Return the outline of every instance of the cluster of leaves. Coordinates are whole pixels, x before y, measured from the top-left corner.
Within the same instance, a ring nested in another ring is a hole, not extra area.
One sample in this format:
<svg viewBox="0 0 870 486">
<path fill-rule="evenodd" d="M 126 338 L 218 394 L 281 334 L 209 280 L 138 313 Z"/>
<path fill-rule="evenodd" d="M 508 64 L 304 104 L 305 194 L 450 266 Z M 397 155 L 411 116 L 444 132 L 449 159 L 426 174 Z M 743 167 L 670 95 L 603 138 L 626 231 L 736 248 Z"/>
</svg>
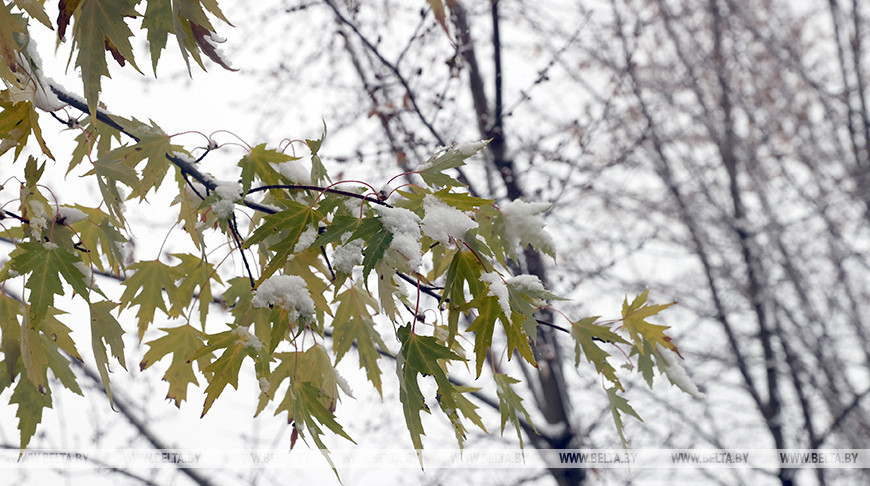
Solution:
<svg viewBox="0 0 870 486">
<path fill-rule="evenodd" d="M 552 241 L 541 235 L 543 206 L 516 201 L 498 207 L 493 200 L 472 197 L 448 172 L 485 147 L 485 142 L 440 149 L 414 176 L 417 183 L 396 189 L 351 191 L 332 183 L 318 155 L 324 138 L 305 141 L 310 154 L 310 173 L 298 176 L 300 160 L 264 144 L 250 148 L 238 163 L 238 181 L 219 181 L 201 171 L 195 161 L 158 126 L 112 116 L 97 108 L 100 77 L 106 75 L 105 51 L 133 65 L 124 15 L 135 16 L 135 0 L 62 0 L 58 34 L 75 18 L 74 35 L 87 103 L 65 95 L 60 99 L 88 116 L 78 124 L 78 145 L 65 165 L 70 172 L 82 163 L 103 197 L 98 207 L 65 206 L 41 183 L 46 165 L 31 157 L 23 165 L 18 211 L 0 210 L 0 231 L 15 248 L 0 270 L 0 290 L 19 281 L 23 286 L 20 300 L 0 291 L 1 354 L 0 389 L 13 388 L 10 403 L 17 404 L 22 448 L 27 446 L 52 398 L 48 370 L 64 387 L 82 394 L 69 360 L 81 360 L 76 341 L 54 299 L 71 291 L 90 307 L 91 346 L 110 403 L 109 354 L 125 369 L 123 310 L 135 307 L 138 337 L 159 331 L 142 358 L 141 370 L 163 361 L 170 400 L 181 406 L 191 385 L 205 384 L 204 415 L 229 385 L 236 389 L 242 369 L 251 365 L 260 390 L 258 414 L 271 404 L 276 414 L 286 413 L 295 437 L 310 437 L 322 450 L 324 429 L 350 439 L 334 415 L 344 383 L 334 367 L 354 348 L 371 386 L 382 392 L 384 361 L 397 361 L 401 404 L 414 447 L 423 448 L 421 415 L 435 397 L 463 445 L 468 422 L 486 430 L 470 394 L 477 390 L 454 383 L 450 371 L 471 362 L 479 379 L 488 359 L 503 351 L 536 366 L 533 348 L 540 324 L 535 313 L 557 298 L 532 275 L 512 276 L 508 269 L 527 244 L 553 255 Z M 650 383 L 654 366 L 666 373 L 670 368 L 662 353 L 678 352 L 660 326 L 645 321 L 669 305 L 648 305 L 645 293 L 624 306 L 621 319 L 602 322 L 595 318 L 577 320 L 562 330 L 575 339 L 577 365 L 584 356 L 603 379 L 621 437 L 623 412 L 638 417 L 622 394 L 624 388 L 612 363 L 614 351 L 629 368 L 636 366 Z M 174 173 L 179 223 L 198 251 L 174 254 L 175 265 L 159 259 L 129 261 L 123 247 L 129 233 L 122 202 L 138 198 L 140 203 Z M 214 0 L 175 0 L 170 15 L 166 2 L 148 0 L 144 19 L 155 68 L 169 32 L 177 37 L 182 50 L 200 62 L 196 46 L 209 55 L 200 38 L 213 30 L 202 8 L 223 19 Z M 32 132 L 48 157 L 31 99 L 3 105 L 0 124 L 3 152 L 14 147 L 16 160 Z M 520 438 L 521 423 L 532 421 L 514 387 L 519 381 L 501 372 L 500 360 L 491 359 L 492 377 L 500 404 L 502 433 L 510 421 Z M 24 13 L 12 14 L 10 5 L 1 4 L 3 70 L 21 72 L 17 59 L 26 49 L 15 32 L 25 32 Z M 208 232 L 221 232 L 245 267 L 228 277 L 210 257 Z M 93 271 L 122 278 L 121 296 L 102 291 Z M 392 322 L 398 349 L 390 351 L 375 323 L 378 319 Z M 215 300 L 230 311 L 219 328 L 206 324 Z M 39 2 L 12 2 L 39 21 Z M 419 386 L 422 379 L 434 379 L 437 395 L 427 398 Z M 12 85 L 0 95 L 11 100 Z M 6 39 L 7 25 L 17 29 Z M 198 303 L 198 326 L 192 309 Z"/>
</svg>

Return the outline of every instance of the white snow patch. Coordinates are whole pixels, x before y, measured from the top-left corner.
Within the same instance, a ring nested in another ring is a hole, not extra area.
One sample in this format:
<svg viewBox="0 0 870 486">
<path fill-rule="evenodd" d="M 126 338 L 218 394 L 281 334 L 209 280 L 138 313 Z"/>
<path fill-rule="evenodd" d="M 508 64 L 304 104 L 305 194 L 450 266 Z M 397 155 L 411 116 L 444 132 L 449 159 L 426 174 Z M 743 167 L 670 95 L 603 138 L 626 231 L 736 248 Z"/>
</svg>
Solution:
<svg viewBox="0 0 870 486">
<path fill-rule="evenodd" d="M 494 272 L 487 272 L 480 275 L 480 280 L 489 284 L 489 290 L 487 295 L 497 297 L 500 306 L 506 317 L 511 317 L 511 311 L 509 301 L 509 292 L 507 286 L 498 273 Z"/>
<path fill-rule="evenodd" d="M 478 152 L 482 149 L 488 144 L 488 140 L 480 140 L 482 141 L 470 142 L 463 142 L 458 144 L 455 148 L 461 155 L 468 157 L 473 155 Z"/>
<path fill-rule="evenodd" d="M 300 235 L 294 248 L 294 253 L 298 253 L 303 251 L 309 247 L 316 240 L 318 233 L 318 228 L 311 226 Z"/>
<path fill-rule="evenodd" d="M 55 94 L 51 89 L 52 80 L 42 75 L 43 71 L 41 59 L 36 48 L 36 41 L 29 37 L 27 41 L 26 53 L 22 52 L 17 52 L 18 64 L 22 69 L 19 77 L 23 82 L 23 90 L 13 86 L 8 86 L 14 101 L 25 100 L 31 101 L 35 107 L 47 112 L 56 111 L 66 106 Z"/>
<path fill-rule="evenodd" d="M 226 181 L 216 181 L 216 187 L 214 191 L 218 196 L 219 200 L 212 204 L 212 208 L 216 216 L 220 218 L 228 218 L 232 213 L 235 206 L 235 202 L 242 198 L 242 187 L 238 182 Z"/>
<path fill-rule="evenodd" d="M 544 292 L 547 293 L 546 289 L 538 277 L 534 275 L 524 274 L 510 277 L 507 282 L 508 285 L 515 289 L 524 293 L 531 294 Z"/>
<path fill-rule="evenodd" d="M 519 200 L 515 200 L 500 206 L 501 213 L 505 220 L 505 235 L 510 243 L 509 252 L 515 256 L 517 246 L 521 245 L 530 244 L 537 249 L 544 251 L 552 252 L 555 247 L 555 242 L 550 234 L 545 231 L 545 223 L 540 216 L 549 208 L 550 204 L 541 202 L 530 203 Z"/>
<path fill-rule="evenodd" d="M 310 173 L 310 169 L 307 168 L 301 160 L 296 160 L 294 161 L 289 161 L 278 164 L 274 163 L 270 164 L 278 173 L 290 181 L 302 184 L 311 184 Z"/>
<path fill-rule="evenodd" d="M 239 340 L 244 346 L 249 347 L 253 349 L 258 352 L 262 349 L 262 343 L 256 336 L 251 333 L 247 327 L 240 327 L 233 328 L 233 332 L 239 336 Z"/>
<path fill-rule="evenodd" d="M 423 200 L 425 215 L 422 221 L 422 229 L 423 233 L 445 245 L 449 244 L 450 237 L 462 239 L 469 230 L 478 227 L 478 224 L 474 221 L 465 213 L 449 205 L 433 195 L 427 195 Z"/>
<path fill-rule="evenodd" d="M 377 205 L 373 207 L 385 229 L 391 232 L 393 237 L 389 247 L 404 257 L 407 261 L 408 266 L 412 271 L 416 271 L 422 263 L 422 258 L 420 242 L 420 218 L 411 211 L 403 208 L 391 208 L 384 206 Z"/>
<path fill-rule="evenodd" d="M 333 267 L 338 272 L 346 274 L 351 274 L 354 266 L 361 264 L 363 260 L 363 256 L 364 240 L 360 239 L 355 239 L 341 246 L 336 247 L 333 254 Z"/>
<path fill-rule="evenodd" d="M 270 390 L 270 384 L 267 378 L 263 377 L 261 377 L 258 381 L 260 390 L 264 394 L 268 394 Z"/>
<path fill-rule="evenodd" d="M 273 275 L 261 284 L 257 290 L 252 302 L 255 307 L 262 308 L 276 305 L 290 312 L 290 321 L 294 321 L 300 318 L 310 320 L 314 318 L 315 306 L 305 282 L 301 277 L 293 275 Z"/>
<path fill-rule="evenodd" d="M 675 358 L 676 354 L 656 343 L 656 349 L 665 363 L 664 370 L 671 383 L 693 397 L 700 399 L 706 396 L 699 390 L 693 381 L 689 377 L 684 369 Z"/>
<path fill-rule="evenodd" d="M 69 207 L 59 207 L 58 210 L 56 219 L 64 224 L 69 225 L 74 224 L 83 220 L 87 219 L 87 214 L 80 210 L 75 208 Z"/>
<path fill-rule="evenodd" d="M 47 250 L 49 251 L 54 250 L 59 248 L 59 246 L 53 242 L 47 241 L 43 243 L 43 247 Z"/>
</svg>

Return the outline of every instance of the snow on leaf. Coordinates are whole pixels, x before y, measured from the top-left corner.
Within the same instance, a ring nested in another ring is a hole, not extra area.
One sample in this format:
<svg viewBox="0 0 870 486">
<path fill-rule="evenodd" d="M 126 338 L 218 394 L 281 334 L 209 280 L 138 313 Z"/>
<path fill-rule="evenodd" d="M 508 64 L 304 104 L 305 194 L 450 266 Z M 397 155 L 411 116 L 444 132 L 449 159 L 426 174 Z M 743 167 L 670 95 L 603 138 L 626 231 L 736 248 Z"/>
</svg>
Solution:
<svg viewBox="0 0 870 486">
<path fill-rule="evenodd" d="M 685 370 L 676 359 L 677 358 L 657 342 L 656 345 L 656 350 L 664 363 L 660 366 L 672 384 L 676 386 L 691 396 L 700 399 L 705 397 L 705 394 L 700 391 L 696 385 L 687 374 Z"/>
<path fill-rule="evenodd" d="M 189 384 L 199 385 L 191 361 L 192 356 L 203 347 L 202 333 L 190 325 L 183 325 L 173 328 L 160 328 L 166 335 L 147 343 L 150 349 L 146 352 L 140 365 L 140 370 L 144 370 L 167 355 L 172 353 L 172 359 L 162 379 L 170 384 L 166 398 L 174 401 L 177 407 L 186 399 L 187 388 Z"/>
<path fill-rule="evenodd" d="M 470 218 L 467 214 L 449 205 L 433 195 L 426 195 L 423 201 L 425 215 L 422 221 L 422 229 L 423 233 L 446 246 L 451 238 L 465 239 L 466 232 L 478 227 L 477 223 Z"/>
<path fill-rule="evenodd" d="M 551 205 L 540 202 L 530 203 L 520 200 L 515 200 L 504 204 L 500 207 L 505 237 L 508 243 L 507 251 L 512 257 L 517 257 L 517 249 L 521 246 L 531 245 L 535 249 L 555 258 L 555 242 L 550 234 L 545 229 L 545 224 L 541 216 Z"/>
<path fill-rule="evenodd" d="M 260 308 L 272 306 L 277 306 L 289 312 L 288 318 L 291 323 L 301 319 L 305 321 L 313 321 L 316 307 L 314 302 L 303 278 L 296 275 L 273 275 L 259 284 L 252 300 L 253 307 Z"/>
</svg>

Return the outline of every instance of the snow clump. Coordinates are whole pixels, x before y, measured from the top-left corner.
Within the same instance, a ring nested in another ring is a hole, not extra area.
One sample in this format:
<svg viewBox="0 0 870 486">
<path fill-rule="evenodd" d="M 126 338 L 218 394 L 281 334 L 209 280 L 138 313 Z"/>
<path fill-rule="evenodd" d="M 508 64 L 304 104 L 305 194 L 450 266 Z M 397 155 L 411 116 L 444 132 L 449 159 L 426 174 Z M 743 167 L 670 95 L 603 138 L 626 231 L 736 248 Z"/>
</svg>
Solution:
<svg viewBox="0 0 870 486">
<path fill-rule="evenodd" d="M 228 218 L 232 213 L 235 206 L 235 202 L 242 198 L 242 188 L 240 184 L 236 182 L 226 181 L 218 181 L 214 191 L 220 199 L 212 204 L 212 209 L 217 217 L 222 218 Z"/>
<path fill-rule="evenodd" d="M 687 374 L 684 368 L 675 359 L 675 353 L 664 348 L 658 342 L 655 347 L 665 363 L 664 370 L 671 383 L 693 397 L 700 399 L 705 397 L 705 394 L 700 391 L 695 384 Z"/>
<path fill-rule="evenodd" d="M 315 312 L 315 305 L 304 281 L 301 277 L 293 275 L 273 275 L 260 285 L 252 301 L 253 307 L 262 308 L 270 306 L 278 306 L 289 311 L 289 318 L 291 322 L 301 318 L 307 320 L 313 320 Z"/>
<path fill-rule="evenodd" d="M 511 317 L 511 311 L 509 301 L 509 291 L 507 286 L 498 273 L 494 272 L 481 273 L 480 280 L 489 284 L 489 290 L 486 296 L 493 296 L 498 298 L 499 304 L 506 317 Z"/>
<path fill-rule="evenodd" d="M 515 200 L 500 206 L 501 213 L 504 218 L 505 235 L 510 243 L 509 252 L 516 257 L 516 246 L 530 244 L 535 248 L 546 253 L 553 254 L 555 246 L 555 242 L 550 234 L 545 231 L 545 224 L 541 216 L 551 205 L 542 202 L 530 203 L 519 200 Z"/>
<path fill-rule="evenodd" d="M 423 233 L 435 240 L 440 242 L 445 245 L 449 244 L 450 238 L 464 238 L 465 234 L 470 230 L 478 227 L 478 224 L 474 221 L 465 213 L 447 204 L 440 199 L 431 195 L 427 195 L 423 200 L 425 215 L 422 221 L 422 229 Z"/>
<path fill-rule="evenodd" d="M 233 329 L 233 333 L 237 334 L 239 336 L 239 340 L 244 346 L 249 347 L 253 349 L 258 352 L 262 349 L 262 343 L 255 335 L 251 334 L 248 328 L 239 326 Z"/>
<path fill-rule="evenodd" d="M 335 248 L 333 255 L 333 266 L 338 273 L 351 274 L 353 267 L 363 262 L 363 249 L 365 243 L 363 239 L 356 239 Z M 349 237 L 350 233 L 345 234 Z M 342 240 L 345 239 L 343 235 Z"/>
<path fill-rule="evenodd" d="M 422 259 L 420 239 L 420 218 L 410 210 L 402 208 L 392 208 L 384 206 L 374 206 L 373 208 L 378 214 L 380 220 L 385 229 L 394 235 L 389 246 L 407 260 L 407 264 L 411 271 L 416 271 L 422 263 Z"/>
</svg>

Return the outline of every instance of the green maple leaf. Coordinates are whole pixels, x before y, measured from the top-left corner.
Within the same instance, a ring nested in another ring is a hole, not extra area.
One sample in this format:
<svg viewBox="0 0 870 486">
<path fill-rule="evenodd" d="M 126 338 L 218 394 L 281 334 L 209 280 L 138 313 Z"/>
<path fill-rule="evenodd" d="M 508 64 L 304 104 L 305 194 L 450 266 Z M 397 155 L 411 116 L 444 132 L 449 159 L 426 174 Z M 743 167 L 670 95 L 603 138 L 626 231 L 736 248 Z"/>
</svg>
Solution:
<svg viewBox="0 0 870 486">
<path fill-rule="evenodd" d="M 50 390 L 45 389 L 43 393 L 34 386 L 29 379 L 21 379 L 15 387 L 9 403 L 18 405 L 18 410 L 16 414 L 19 420 L 20 440 L 20 449 L 24 451 L 35 433 L 37 425 L 41 422 L 43 410 L 46 408 L 52 408 L 52 402 Z"/>
<path fill-rule="evenodd" d="M 365 368 L 367 377 L 382 396 L 380 371 L 377 361 L 380 357 L 378 348 L 383 350 L 388 349 L 375 328 L 369 309 L 376 312 L 378 308 L 378 302 L 366 291 L 357 284 L 335 297 L 339 304 L 333 320 L 333 339 L 335 344 L 336 364 L 352 346 L 353 342 L 357 342 L 358 354 L 361 368 Z"/>
<path fill-rule="evenodd" d="M 13 382 L 18 372 L 17 365 L 20 355 L 20 334 L 21 326 L 18 318 L 24 314 L 24 310 L 21 303 L 1 292 L 0 293 L 0 352 L 2 352 L 5 359 L 6 376 L 4 377 L 4 381 Z"/>
<path fill-rule="evenodd" d="M 626 413 L 634 417 L 639 421 L 644 422 L 633 408 L 629 405 L 628 401 L 625 397 L 618 395 L 618 391 L 617 387 L 611 387 L 606 390 L 611 409 L 613 419 L 619 435 L 621 439 L 623 446 L 626 447 L 627 443 L 624 433 L 624 424 L 622 420 L 622 415 Z"/>
<path fill-rule="evenodd" d="M 113 397 L 110 386 L 109 375 L 109 366 L 106 346 L 110 346 L 112 355 L 116 358 L 122 367 L 126 370 L 123 339 L 124 330 L 110 312 L 119 304 L 109 301 L 102 301 L 90 304 L 92 344 L 95 359 L 102 383 L 112 406 L 113 402 Z"/>
<path fill-rule="evenodd" d="M 443 173 L 443 171 L 453 168 L 457 168 L 463 165 L 465 160 L 481 148 L 482 146 L 470 154 L 453 148 L 446 148 L 435 154 L 426 162 L 418 173 L 429 186 L 436 186 L 461 187 L 464 186 L 453 178 Z"/>
<path fill-rule="evenodd" d="M 162 50 L 165 48 L 169 33 L 174 30 L 174 26 L 172 10 L 172 2 L 168 2 L 164 0 L 147 0 L 147 3 L 141 26 L 147 30 L 147 38 L 150 50 L 153 72 L 157 75 L 157 67 Z"/>
<path fill-rule="evenodd" d="M 51 21 L 47 14 L 43 5 L 44 0 L 14 0 L 14 3 L 20 8 L 28 13 L 32 17 L 50 29 L 53 29 Z"/>
<path fill-rule="evenodd" d="M 75 264 L 81 262 L 80 258 L 71 252 L 52 243 L 25 242 L 20 244 L 12 254 L 11 267 L 20 274 L 30 274 L 25 285 L 30 291 L 29 301 L 30 307 L 30 322 L 37 323 L 43 319 L 48 311 L 54 304 L 54 296 L 65 294 L 60 279 L 61 275 L 83 298 L 88 299 L 89 289 L 82 272 Z"/>
<path fill-rule="evenodd" d="M 255 178 L 258 178 L 266 184 L 271 185 L 279 184 L 283 178 L 275 169 L 271 164 L 279 164 L 287 161 L 298 160 L 298 157 L 293 157 L 285 154 L 274 149 L 267 149 L 265 144 L 261 144 L 252 148 L 250 152 L 239 161 L 238 166 L 241 167 L 241 180 L 243 191 L 246 194 L 250 189 Z"/>
<path fill-rule="evenodd" d="M 153 322 L 155 311 L 159 309 L 169 316 L 162 292 L 167 291 L 171 301 L 176 301 L 174 297 L 178 291 L 175 283 L 179 276 L 177 270 L 157 260 L 136 262 L 127 268 L 135 272 L 122 283 L 125 287 L 120 300 L 122 309 L 138 305 L 137 317 L 138 321 L 138 333 L 140 342 L 148 326 Z"/>
<path fill-rule="evenodd" d="M 317 224 L 323 217 L 319 212 L 308 206 L 294 201 L 287 201 L 288 208 L 277 213 L 266 216 L 261 224 L 244 244 L 243 249 L 262 242 L 268 238 L 278 238 L 277 242 L 268 246 L 268 250 L 276 252 L 264 269 L 260 279 L 260 283 L 268 278 L 277 270 L 285 265 L 290 255 L 294 252 L 299 236 L 311 226 Z"/>
<path fill-rule="evenodd" d="M 659 305 L 648 305 L 647 300 L 649 289 L 645 291 L 636 297 L 630 305 L 625 298 L 622 309 L 623 325 L 639 351 L 642 355 L 645 349 L 643 345 L 644 341 L 660 345 L 665 348 L 670 349 L 681 356 L 677 347 L 664 332 L 670 327 L 648 323 L 646 318 L 656 315 L 663 310 L 673 306 L 676 302 Z"/>
<path fill-rule="evenodd" d="M 122 250 L 122 245 L 128 241 L 118 230 L 120 223 L 110 215 L 97 208 L 89 208 L 77 205 L 74 207 L 87 215 L 87 219 L 71 225 L 81 241 L 81 246 L 90 252 L 90 261 L 99 269 L 103 271 L 108 270 L 117 274 L 123 269 L 125 256 Z M 101 255 L 105 257 L 108 263 L 108 268 L 104 264 Z"/>
<path fill-rule="evenodd" d="M 15 74 L 18 62 L 17 53 L 21 51 L 15 39 L 16 34 L 27 36 L 27 24 L 22 15 L 16 15 L 11 12 L 11 5 L 6 5 L 6 1 L 0 4 L 0 78 L 11 83 L 17 83 L 17 78 Z"/>
<path fill-rule="evenodd" d="M 463 448 L 466 437 L 466 429 L 461 417 L 460 413 L 467 419 L 472 421 L 476 425 L 485 433 L 487 433 L 486 429 L 481 418 L 477 412 L 478 406 L 471 402 L 464 394 L 477 391 L 480 389 L 464 386 L 454 386 L 448 382 L 449 387 L 441 387 L 439 384 L 438 393 L 438 398 L 440 407 L 450 421 L 454 429 L 455 436 L 460 447 Z"/>
<path fill-rule="evenodd" d="M 114 49 L 113 53 L 127 61 L 137 70 L 130 40 L 133 34 L 125 21 L 125 17 L 135 18 L 139 16 L 134 8 L 139 0 L 89 0 L 81 2 L 73 33 L 73 45 L 79 49 L 75 65 L 81 69 L 85 96 L 91 116 L 96 117 L 102 76 L 109 77 L 109 72 L 105 52 L 110 46 Z"/>
<path fill-rule="evenodd" d="M 504 374 L 499 373 L 495 373 L 494 378 L 496 385 L 499 402 L 499 408 L 501 416 L 501 434 L 503 435 L 506 423 L 510 421 L 514 426 L 522 449 L 523 445 L 522 428 L 519 419 L 519 414 L 522 413 L 528 423 L 533 425 L 529 414 L 522 404 L 523 399 L 513 391 L 512 386 L 514 384 L 520 383 L 520 381 Z"/>
<path fill-rule="evenodd" d="M 411 332 L 410 324 L 397 329 L 397 335 L 402 345 L 400 354 L 397 360 L 397 365 L 401 371 L 400 376 L 400 397 L 407 426 L 413 443 L 416 449 L 421 450 L 423 446 L 421 436 L 425 435 L 419 411 L 429 411 L 418 383 L 418 375 L 430 375 L 434 377 L 440 390 L 450 390 L 454 388 L 438 360 L 450 360 L 463 361 L 461 357 L 439 342 L 435 337 L 427 336 L 421 336 Z M 422 465 L 422 457 L 418 455 L 420 460 Z"/>
<path fill-rule="evenodd" d="M 173 328 L 160 328 L 166 335 L 147 343 L 150 349 L 146 352 L 140 365 L 140 370 L 144 370 L 167 355 L 172 353 L 172 359 L 162 379 L 170 384 L 166 398 L 174 401 L 177 407 L 186 399 L 187 388 L 189 384 L 199 385 L 193 370 L 192 358 L 196 352 L 203 348 L 203 333 L 188 324 Z"/>
<path fill-rule="evenodd" d="M 486 297 L 481 300 L 477 308 L 478 315 L 466 331 L 475 333 L 475 341 L 474 350 L 476 357 L 476 369 L 477 377 L 479 377 L 487 354 L 492 344 L 493 334 L 496 320 L 503 314 L 497 298 L 493 297 Z"/>
<path fill-rule="evenodd" d="M 26 325 L 22 330 L 21 337 L 21 353 L 24 366 L 28 378 L 39 391 L 43 392 L 48 389 L 47 371 L 49 368 L 65 387 L 82 396 L 81 390 L 71 369 L 69 360 L 58 352 L 59 346 L 45 333 Z M 66 331 L 70 329 L 64 327 Z"/>
<path fill-rule="evenodd" d="M 194 298 L 198 298 L 201 323 L 204 327 L 213 297 L 210 282 L 213 278 L 218 284 L 222 282 L 213 265 L 196 256 L 178 253 L 171 255 L 182 261 L 173 268 L 182 278 L 178 286 L 177 294 L 179 297 L 170 310 L 172 315 L 180 315 L 183 311 L 184 306 Z M 199 287 L 198 297 L 195 293 L 195 287 Z"/>
<path fill-rule="evenodd" d="M 216 398 L 220 395 L 227 385 L 238 388 L 238 376 L 244 357 L 250 357 L 256 361 L 258 349 L 252 342 L 253 335 L 247 334 L 247 328 L 234 328 L 224 332 L 207 336 L 208 345 L 196 352 L 190 359 L 195 359 L 206 354 L 222 349 L 224 350 L 220 357 L 206 367 L 203 371 L 211 374 L 206 391 L 206 396 L 203 409 L 202 416 L 206 414 L 213 404 Z"/>
<path fill-rule="evenodd" d="M 0 99 L 0 138 L 3 142 L 0 146 L 0 156 L 11 148 L 15 148 L 14 160 L 16 160 L 25 146 L 30 133 L 34 135 L 44 154 L 50 158 L 54 159 L 42 136 L 38 121 L 38 114 L 30 101 L 21 101 L 14 103 L 3 99 L 8 92 L 1 92 Z M 0 6 L 0 11 L 4 10 Z"/>
<path fill-rule="evenodd" d="M 322 440 L 323 431 L 321 425 L 352 442 L 353 440 L 336 420 L 334 413 L 341 383 L 325 349 L 320 345 L 316 345 L 303 352 L 277 353 L 273 356 L 280 361 L 268 378 L 268 391 L 262 393 L 256 414 L 260 413 L 284 380 L 289 379 L 290 383 L 280 404 L 276 407 L 275 416 L 286 411 L 288 423 L 294 423 L 294 430 L 304 437 L 309 433 L 314 441 L 335 471 L 335 467 Z"/>
<path fill-rule="evenodd" d="M 595 324 L 599 317 L 595 316 L 572 323 L 571 333 L 575 340 L 575 366 L 579 366 L 581 351 L 588 361 L 593 364 L 597 372 L 613 383 L 621 390 L 622 386 L 613 367 L 607 360 L 611 356 L 597 344 L 594 340 L 616 344 L 629 344 L 626 340 L 606 326 Z"/>
</svg>

